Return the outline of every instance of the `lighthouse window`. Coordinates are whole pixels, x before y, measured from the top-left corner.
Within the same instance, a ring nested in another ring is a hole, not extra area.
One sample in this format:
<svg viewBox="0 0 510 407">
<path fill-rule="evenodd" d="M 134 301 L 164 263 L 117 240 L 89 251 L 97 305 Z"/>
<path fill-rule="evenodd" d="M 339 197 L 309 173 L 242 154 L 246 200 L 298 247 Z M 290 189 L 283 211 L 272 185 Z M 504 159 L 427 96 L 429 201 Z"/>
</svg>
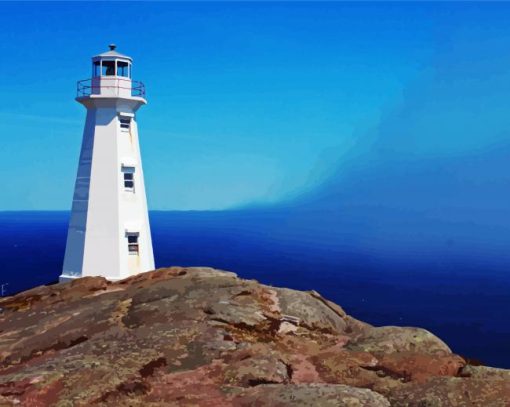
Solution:
<svg viewBox="0 0 510 407">
<path fill-rule="evenodd" d="M 126 190 L 133 191 L 134 189 L 134 167 L 123 167 L 123 172 L 124 186 Z"/>
<path fill-rule="evenodd" d="M 126 62 L 118 61 L 117 64 L 117 76 L 128 77 L 128 63 Z"/>
<path fill-rule="evenodd" d="M 115 74 L 115 61 L 102 61 L 102 76 L 114 76 Z"/>
<path fill-rule="evenodd" d="M 124 116 L 120 116 L 119 119 L 121 129 L 125 130 L 129 130 L 131 122 L 131 118 L 129 117 Z"/>
<path fill-rule="evenodd" d="M 100 76 L 101 70 L 100 63 L 99 61 L 95 61 L 93 67 L 93 76 L 96 77 Z"/>
<path fill-rule="evenodd" d="M 130 254 L 139 254 L 139 237 L 138 233 L 129 233 L 127 234 L 128 246 L 128 250 Z"/>
</svg>

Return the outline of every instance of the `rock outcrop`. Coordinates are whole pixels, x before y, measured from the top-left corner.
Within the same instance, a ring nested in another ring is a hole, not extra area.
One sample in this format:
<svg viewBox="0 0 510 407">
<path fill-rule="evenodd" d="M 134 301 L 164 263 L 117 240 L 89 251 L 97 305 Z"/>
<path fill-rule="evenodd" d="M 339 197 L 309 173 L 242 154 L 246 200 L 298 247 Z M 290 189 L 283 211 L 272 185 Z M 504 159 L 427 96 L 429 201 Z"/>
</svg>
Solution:
<svg viewBox="0 0 510 407">
<path fill-rule="evenodd" d="M 143 274 L 115 283 L 96 277 L 83 278 L 70 283 L 38 287 L 0 301 L 0 406 L 161 406 L 508 406 L 510 398 L 510 371 L 470 365 L 461 357 L 452 353 L 446 344 L 425 329 L 400 327 L 373 327 L 346 314 L 343 309 L 314 291 L 304 292 L 268 286 L 239 278 L 233 273 L 206 268 L 185 268 L 173 267 Z"/>
</svg>

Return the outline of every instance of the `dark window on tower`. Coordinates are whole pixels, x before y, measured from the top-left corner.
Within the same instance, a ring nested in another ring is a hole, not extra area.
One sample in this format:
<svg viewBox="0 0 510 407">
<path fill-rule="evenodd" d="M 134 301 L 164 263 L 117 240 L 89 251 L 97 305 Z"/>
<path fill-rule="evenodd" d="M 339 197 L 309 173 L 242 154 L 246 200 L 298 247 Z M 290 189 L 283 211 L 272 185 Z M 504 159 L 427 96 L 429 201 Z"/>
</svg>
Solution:
<svg viewBox="0 0 510 407">
<path fill-rule="evenodd" d="M 117 61 L 117 76 L 119 76 L 128 77 L 128 63 L 126 62 L 121 61 Z"/>
<path fill-rule="evenodd" d="M 128 246 L 128 252 L 131 254 L 139 254 L 139 234 L 137 233 L 129 233 L 127 234 Z"/>
<path fill-rule="evenodd" d="M 134 170 L 131 172 L 125 172 L 123 173 L 124 177 L 124 186 L 126 190 L 134 190 Z"/>
<path fill-rule="evenodd" d="M 125 130 L 129 130 L 130 129 L 131 119 L 130 117 L 122 116 L 119 117 L 120 125 L 121 129 Z"/>
<path fill-rule="evenodd" d="M 115 74 L 115 61 L 102 61 L 102 76 L 114 76 Z"/>
</svg>

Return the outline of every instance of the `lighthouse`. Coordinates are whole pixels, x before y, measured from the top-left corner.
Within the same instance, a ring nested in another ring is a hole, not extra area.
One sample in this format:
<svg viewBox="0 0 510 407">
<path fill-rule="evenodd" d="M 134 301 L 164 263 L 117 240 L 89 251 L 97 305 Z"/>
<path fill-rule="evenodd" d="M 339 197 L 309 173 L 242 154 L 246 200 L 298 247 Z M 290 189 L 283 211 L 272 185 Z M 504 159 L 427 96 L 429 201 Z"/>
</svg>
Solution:
<svg viewBox="0 0 510 407">
<path fill-rule="evenodd" d="M 132 58 L 116 51 L 116 46 L 112 43 L 110 50 L 92 58 L 92 78 L 77 82 L 77 99 L 87 110 L 68 232 L 61 282 L 85 276 L 102 276 L 110 280 L 119 280 L 138 273 L 155 269 L 138 135 L 137 110 L 146 103 L 144 83 L 132 80 Z"/>
</svg>

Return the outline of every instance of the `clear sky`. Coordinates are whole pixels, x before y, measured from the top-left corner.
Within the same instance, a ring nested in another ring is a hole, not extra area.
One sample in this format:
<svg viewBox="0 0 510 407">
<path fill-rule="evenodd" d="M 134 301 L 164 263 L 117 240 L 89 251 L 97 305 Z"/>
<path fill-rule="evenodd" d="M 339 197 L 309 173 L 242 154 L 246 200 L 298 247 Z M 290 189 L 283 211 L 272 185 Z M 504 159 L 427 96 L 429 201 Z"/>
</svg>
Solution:
<svg viewBox="0 0 510 407">
<path fill-rule="evenodd" d="M 130 2 L 0 3 L 1 104 L 0 109 L 0 176 L 3 181 L 0 210 L 70 208 L 85 114 L 83 107 L 74 101 L 76 81 L 90 77 L 90 56 L 106 50 L 109 43 L 116 42 L 119 51 L 134 57 L 133 77 L 146 83 L 149 104 L 140 110 L 138 118 L 143 162 L 150 209 L 220 209 L 259 203 L 274 203 L 304 194 L 341 173 L 345 163 L 361 158 L 364 166 L 379 171 L 379 163 L 404 158 L 416 161 L 437 157 L 457 157 L 503 144 L 509 140 L 510 4 L 500 3 L 289 3 L 136 3 Z"/>
</svg>

